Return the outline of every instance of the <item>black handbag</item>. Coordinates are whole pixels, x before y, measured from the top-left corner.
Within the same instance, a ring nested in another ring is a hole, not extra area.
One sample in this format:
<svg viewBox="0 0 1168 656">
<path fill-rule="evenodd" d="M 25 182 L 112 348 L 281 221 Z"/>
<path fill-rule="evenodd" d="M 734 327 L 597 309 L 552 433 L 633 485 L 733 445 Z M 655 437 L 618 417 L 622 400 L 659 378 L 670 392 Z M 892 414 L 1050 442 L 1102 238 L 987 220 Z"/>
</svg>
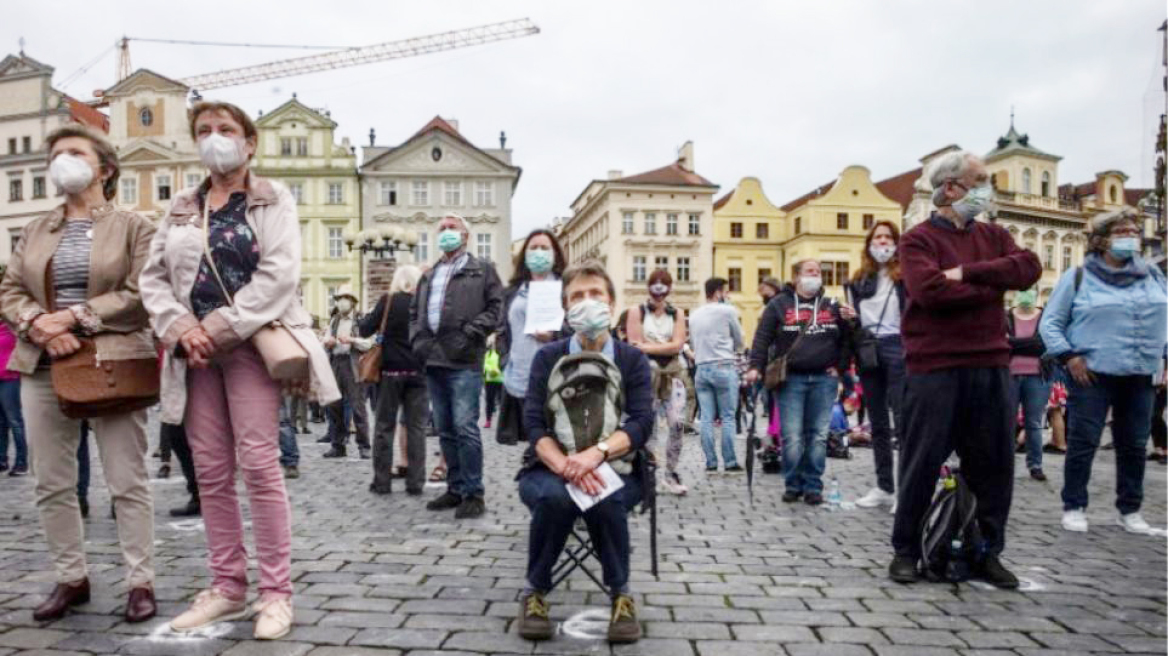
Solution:
<svg viewBox="0 0 1168 656">
<path fill-rule="evenodd" d="M 887 296 L 876 325 L 872 327 L 862 327 L 858 332 L 858 337 L 856 347 L 856 361 L 859 372 L 866 373 L 879 369 L 881 365 L 879 357 L 878 340 L 875 330 L 881 325 L 892 295 L 896 293 L 895 284 Z M 857 313 L 859 313 L 859 303 L 855 303 L 853 293 L 853 301 Z"/>
</svg>

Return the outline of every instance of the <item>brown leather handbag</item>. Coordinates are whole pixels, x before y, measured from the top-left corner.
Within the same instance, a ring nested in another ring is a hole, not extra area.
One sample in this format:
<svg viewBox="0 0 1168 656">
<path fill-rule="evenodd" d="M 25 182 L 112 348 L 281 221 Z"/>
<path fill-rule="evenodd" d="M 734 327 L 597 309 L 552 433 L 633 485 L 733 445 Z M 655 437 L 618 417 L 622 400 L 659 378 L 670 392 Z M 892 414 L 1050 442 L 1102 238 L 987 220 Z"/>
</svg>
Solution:
<svg viewBox="0 0 1168 656">
<path fill-rule="evenodd" d="M 358 364 L 358 381 L 364 383 L 379 383 L 381 379 L 383 343 L 391 302 L 390 294 L 385 295 L 385 306 L 374 346 L 359 357 Z"/>
<path fill-rule="evenodd" d="M 120 360 L 99 360 L 95 340 L 88 337 L 78 337 L 80 349 L 72 354 L 52 361 L 50 368 L 50 377 L 62 413 L 70 419 L 86 419 L 127 413 L 153 406 L 160 399 L 160 372 L 157 357 Z M 50 313 L 55 311 L 55 288 L 52 278 L 52 263 L 50 259 L 46 272 L 46 291 Z"/>
<path fill-rule="evenodd" d="M 784 354 L 778 356 L 767 365 L 764 375 L 764 387 L 768 390 L 774 391 L 780 389 L 786 382 L 788 375 L 788 360 L 789 356 L 799 344 L 805 334 L 807 326 L 801 325 L 800 330 L 796 338 Z"/>
</svg>

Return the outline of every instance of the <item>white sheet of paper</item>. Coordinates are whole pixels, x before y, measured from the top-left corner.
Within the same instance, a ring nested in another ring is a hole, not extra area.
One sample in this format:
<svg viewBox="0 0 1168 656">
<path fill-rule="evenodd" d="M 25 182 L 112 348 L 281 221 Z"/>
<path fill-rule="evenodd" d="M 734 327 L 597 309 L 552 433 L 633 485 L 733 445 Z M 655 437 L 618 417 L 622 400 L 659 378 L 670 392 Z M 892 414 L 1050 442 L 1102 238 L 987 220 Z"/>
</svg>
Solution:
<svg viewBox="0 0 1168 656">
<path fill-rule="evenodd" d="M 571 483 L 566 483 L 567 490 L 571 498 L 582 511 L 586 511 L 623 487 L 623 480 L 608 463 L 602 463 L 595 471 L 606 485 L 599 495 L 593 496 Z"/>
<path fill-rule="evenodd" d="M 558 280 L 546 280 L 529 282 L 524 333 L 531 334 L 538 332 L 558 332 L 562 327 L 565 314 L 562 301 L 562 283 Z"/>
</svg>

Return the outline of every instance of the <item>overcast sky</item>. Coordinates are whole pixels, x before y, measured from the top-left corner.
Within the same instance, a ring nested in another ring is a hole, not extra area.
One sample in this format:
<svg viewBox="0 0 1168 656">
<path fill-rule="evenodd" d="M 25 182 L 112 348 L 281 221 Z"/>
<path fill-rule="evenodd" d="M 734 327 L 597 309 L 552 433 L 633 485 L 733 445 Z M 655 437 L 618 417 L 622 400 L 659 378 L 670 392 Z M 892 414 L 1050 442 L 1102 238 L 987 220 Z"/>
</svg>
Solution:
<svg viewBox="0 0 1168 656">
<path fill-rule="evenodd" d="M 570 212 L 568 205 L 590 181 L 615 168 L 631 174 L 670 164 L 683 141 L 695 141 L 697 172 L 730 191 L 742 176 L 758 176 L 771 200 L 780 205 L 835 177 L 848 164 L 863 164 L 880 180 L 915 167 L 920 156 L 951 143 L 985 153 L 1008 128 L 1010 107 L 1016 107 L 1016 125 L 1040 149 L 1062 156 L 1060 182 L 1085 182 L 1098 171 L 1117 168 L 1132 177 L 1128 185 L 1151 186 L 1152 136 L 1165 100 L 1159 82 L 1164 0 L 923 2 L 854 0 L 727 2 L 593 0 L 589 2 L 363 1 L 199 2 L 6 0 L 0 34 L 4 52 L 15 52 L 24 36 L 28 55 L 57 68 L 54 82 L 62 81 L 102 53 L 120 36 L 261 43 L 358 46 L 529 16 L 543 31 L 536 36 L 444 53 L 217 90 L 205 95 L 237 102 L 252 113 L 281 105 L 295 91 L 306 105 L 330 109 L 340 136 L 364 146 L 373 126 L 380 146 L 401 143 L 435 115 L 459 119 L 464 136 L 483 147 L 496 147 L 502 129 L 523 173 L 513 204 L 514 236 Z M 174 78 L 311 53 L 294 51 L 133 43 L 132 63 Z M 112 52 L 64 90 L 82 99 L 114 82 L 116 59 Z"/>
</svg>

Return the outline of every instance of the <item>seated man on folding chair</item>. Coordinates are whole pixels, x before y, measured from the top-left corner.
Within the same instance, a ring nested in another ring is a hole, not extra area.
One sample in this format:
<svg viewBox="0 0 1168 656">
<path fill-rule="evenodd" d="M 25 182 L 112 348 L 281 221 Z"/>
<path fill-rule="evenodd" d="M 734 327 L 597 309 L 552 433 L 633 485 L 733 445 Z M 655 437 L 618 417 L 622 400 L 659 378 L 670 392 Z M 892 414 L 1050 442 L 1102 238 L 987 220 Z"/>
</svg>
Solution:
<svg viewBox="0 0 1168 656">
<path fill-rule="evenodd" d="M 612 598 L 612 612 L 608 633 L 609 642 L 634 642 L 642 636 L 633 600 L 629 593 L 630 543 L 627 514 L 642 496 L 640 477 L 633 469 L 634 457 L 652 434 L 653 413 L 648 360 L 640 350 L 612 339 L 609 331 L 615 294 L 613 282 L 599 262 L 584 262 L 563 273 L 563 297 L 573 336 L 542 347 L 533 362 L 523 417 L 530 443 L 518 478 L 520 499 L 532 512 L 526 585 L 521 604 L 518 626 L 520 635 L 529 640 L 549 640 L 555 633 L 545 597 L 553 587 L 552 574 L 577 518 L 583 517 L 602 567 L 604 584 Z M 616 491 L 583 512 L 568 491 L 569 483 L 595 498 L 611 487 Z M 598 468 L 605 463 L 619 476 L 606 484 Z"/>
</svg>

